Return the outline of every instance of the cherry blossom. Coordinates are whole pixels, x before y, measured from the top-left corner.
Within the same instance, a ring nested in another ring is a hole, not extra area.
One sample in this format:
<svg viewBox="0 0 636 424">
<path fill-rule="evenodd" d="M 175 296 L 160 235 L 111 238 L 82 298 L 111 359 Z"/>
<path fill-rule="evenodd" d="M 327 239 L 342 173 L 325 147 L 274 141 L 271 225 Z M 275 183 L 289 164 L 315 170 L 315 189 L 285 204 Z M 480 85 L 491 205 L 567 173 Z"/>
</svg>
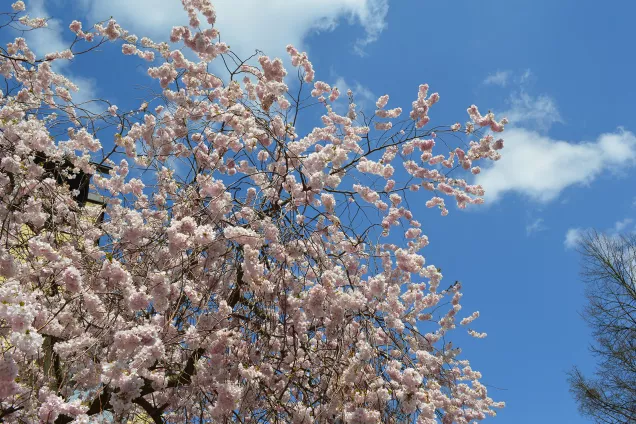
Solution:
<svg viewBox="0 0 636 424">
<path fill-rule="evenodd" d="M 21 36 L 7 42 L 0 68 L 7 89 L 0 101 L 0 421 L 55 423 L 131 422 L 135 417 L 154 422 L 248 422 L 469 423 L 494 415 L 503 404 L 490 398 L 478 374 L 449 342 L 458 324 L 470 325 L 480 314 L 461 311 L 461 284 L 443 285 L 441 270 L 425 260 L 429 241 L 408 202 L 415 201 L 449 214 L 448 197 L 460 208 L 483 203 L 484 188 L 465 180 L 480 172 L 479 161 L 499 160 L 504 141 L 494 137 L 508 121 L 468 108 L 470 122 L 464 126 L 466 142 L 449 148 L 443 137 L 463 128 L 459 125 L 428 127 L 440 95 L 421 84 L 407 117 L 398 106 L 386 110 L 390 96 L 379 97 L 375 113 L 361 113 L 350 90 L 346 115 L 338 114 L 339 90 L 319 79 L 307 54 L 287 46 L 293 69 L 286 69 L 282 59 L 259 54 L 241 61 L 219 37 L 214 8 L 208 0 L 183 0 L 184 23 L 165 35 L 171 43 L 137 37 L 113 19 L 92 25 L 73 20 L 67 28 L 77 37 L 69 49 L 37 57 Z M 133 72 L 145 65 L 150 84 L 162 93 L 127 111 L 102 98 L 103 112 L 90 112 L 73 102 L 77 86 L 49 63 L 85 54 L 101 54 L 97 46 L 115 42 Z M 37 31 L 47 20 L 27 15 L 29 6 L 18 0 L 4 16 L 13 24 Z M 322 117 L 307 131 L 304 110 L 321 108 Z M 212 75 L 209 63 L 226 59 L 228 74 Z M 482 339 L 486 334 L 468 327 L 468 335 Z"/>
</svg>

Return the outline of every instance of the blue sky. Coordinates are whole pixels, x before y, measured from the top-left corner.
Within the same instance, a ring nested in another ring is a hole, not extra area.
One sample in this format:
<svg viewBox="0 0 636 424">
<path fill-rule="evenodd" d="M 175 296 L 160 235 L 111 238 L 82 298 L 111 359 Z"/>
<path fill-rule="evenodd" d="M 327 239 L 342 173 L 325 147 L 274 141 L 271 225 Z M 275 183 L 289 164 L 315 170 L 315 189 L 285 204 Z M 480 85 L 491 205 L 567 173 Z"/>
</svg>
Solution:
<svg viewBox="0 0 636 424">
<path fill-rule="evenodd" d="M 575 364 L 590 372 L 595 364 L 586 347 L 591 341 L 588 330 L 578 314 L 584 305 L 583 287 L 579 280 L 579 258 L 571 247 L 580 231 L 590 227 L 611 232 L 633 230 L 636 144 L 634 116 L 636 87 L 632 21 L 636 4 L 624 1 L 605 8 L 590 0 L 481 1 L 309 0 L 228 0 L 217 2 L 221 37 L 240 53 L 258 48 L 273 56 L 284 54 L 285 44 L 292 43 L 307 51 L 321 79 L 355 91 L 358 103 L 371 105 L 381 94 L 391 94 L 390 105 L 408 108 L 422 82 L 441 94 L 441 101 L 431 112 L 432 124 L 449 124 L 467 121 L 466 108 L 472 104 L 507 115 L 512 121 L 504 136 L 506 143 L 502 159 L 478 179 L 489 192 L 486 205 L 442 218 L 410 198 L 432 243 L 425 251 L 427 261 L 442 268 L 446 282 L 463 281 L 465 310 L 482 312 L 475 329 L 489 333 L 485 340 L 468 339 L 461 345 L 474 368 L 480 370 L 493 398 L 508 402 L 494 423 L 585 423 L 568 392 L 565 372 Z M 135 33 L 166 40 L 171 26 L 187 22 L 178 0 L 50 0 L 46 0 L 46 14 L 60 19 L 62 30 L 76 17 L 87 24 L 113 16 Z M 134 84 L 146 82 L 142 72 L 128 73 L 141 62 L 115 53 L 116 48 L 107 47 L 105 56 L 79 57 L 63 71 L 80 79 L 86 96 L 107 96 L 120 106 L 137 107 L 141 101 L 125 105 L 125 99 L 144 96 L 130 89 Z M 45 37 L 33 41 L 34 47 L 49 50 L 63 49 L 70 36 L 53 27 Z M 27 6 L 43 8 L 43 2 L 27 2 Z"/>
</svg>

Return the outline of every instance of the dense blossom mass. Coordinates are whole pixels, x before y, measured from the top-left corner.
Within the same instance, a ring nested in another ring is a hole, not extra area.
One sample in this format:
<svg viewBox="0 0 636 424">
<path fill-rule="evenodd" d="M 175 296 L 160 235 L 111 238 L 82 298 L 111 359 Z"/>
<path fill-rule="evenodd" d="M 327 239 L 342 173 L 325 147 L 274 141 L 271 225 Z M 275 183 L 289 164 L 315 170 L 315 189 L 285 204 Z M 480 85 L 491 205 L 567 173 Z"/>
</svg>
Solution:
<svg viewBox="0 0 636 424">
<path fill-rule="evenodd" d="M 290 72 L 283 60 L 259 54 L 242 61 L 218 37 L 215 12 L 208 0 L 181 0 L 190 22 L 172 30 L 167 43 L 134 36 L 112 19 L 90 26 L 73 20 L 68 33 L 76 38 L 68 50 L 36 56 L 22 36 L 47 25 L 47 20 L 29 15 L 28 4 L 18 0 L 2 17 L 3 33 L 19 35 L 0 49 L 0 72 L 4 79 L 0 101 L 0 420 L 8 423 L 185 422 L 398 423 L 466 423 L 481 420 L 503 405 L 490 399 L 479 375 L 450 343 L 449 334 L 459 323 L 474 337 L 485 337 L 470 326 L 480 313 L 461 313 L 460 284 L 442 285 L 441 270 L 426 262 L 421 250 L 429 243 L 405 199 L 447 212 L 446 199 L 454 199 L 460 208 L 483 202 L 484 189 L 456 176 L 479 172 L 479 159 L 498 160 L 503 143 L 493 137 L 507 122 L 469 107 L 469 123 L 431 129 L 429 112 L 441 97 L 421 84 L 409 112 L 390 105 L 389 95 L 378 98 L 376 112 L 363 114 L 354 103 L 355 96 L 317 79 L 308 55 L 288 45 Z M 145 60 L 158 91 L 132 110 L 105 100 L 79 105 L 72 99 L 77 88 L 56 66 L 110 42 L 119 43 L 133 71 Z M 89 207 L 84 198 L 89 175 L 91 192 L 104 198 L 104 209 Z M 449 148 L 444 136 L 462 145 Z M 310 128 L 314 116 L 320 125 Z"/>
</svg>

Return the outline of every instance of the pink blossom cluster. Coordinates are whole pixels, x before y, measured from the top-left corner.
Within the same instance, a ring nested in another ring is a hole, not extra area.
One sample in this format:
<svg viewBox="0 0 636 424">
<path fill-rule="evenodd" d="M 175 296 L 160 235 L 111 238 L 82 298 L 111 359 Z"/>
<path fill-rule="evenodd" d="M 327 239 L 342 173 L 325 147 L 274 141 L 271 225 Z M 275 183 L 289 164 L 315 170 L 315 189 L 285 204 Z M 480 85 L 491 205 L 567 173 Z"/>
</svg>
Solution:
<svg viewBox="0 0 636 424">
<path fill-rule="evenodd" d="M 389 97 L 388 95 L 384 95 L 379 98 L 376 102 L 377 109 L 375 112 L 376 116 L 383 118 L 396 118 L 401 115 L 402 109 L 399 107 L 393 109 L 387 110 L 384 109 L 388 103 Z"/>
<path fill-rule="evenodd" d="M 428 113 L 430 107 L 439 101 L 439 93 L 433 93 L 427 99 L 429 87 L 428 84 L 421 84 L 419 87 L 417 100 L 412 103 L 412 110 L 410 114 L 411 119 L 416 120 L 416 128 L 421 128 L 427 124 L 430 120 Z"/>
<path fill-rule="evenodd" d="M 87 42 L 91 42 L 94 40 L 95 34 L 96 33 L 88 32 L 84 32 L 82 28 L 82 23 L 79 21 L 75 20 L 69 25 L 69 29 L 74 33 L 75 33 L 78 38 L 86 40 Z"/>
<path fill-rule="evenodd" d="M 473 105 L 468 109 L 469 115 L 474 123 L 475 124 L 481 127 L 489 126 L 493 132 L 502 132 L 504 128 L 505 124 L 509 121 L 505 118 L 499 121 L 495 121 L 495 115 L 490 111 L 486 116 L 482 116 L 479 112 L 477 106 Z"/>
<path fill-rule="evenodd" d="M 27 15 L 23 15 L 25 16 L 20 17 L 18 21 L 23 25 L 32 29 L 45 28 L 48 24 L 46 18 L 35 17 L 37 18 L 31 18 Z M 14 8 L 24 8 L 24 2 L 18 2 L 13 4 L 14 10 L 18 10 Z"/>
<path fill-rule="evenodd" d="M 305 73 L 304 78 L 305 82 L 309 83 L 313 82 L 315 74 L 313 66 L 309 60 L 307 55 L 305 52 L 299 53 L 297 49 L 293 45 L 288 45 L 286 49 L 290 56 L 294 67 L 302 67 Z"/>
<path fill-rule="evenodd" d="M 21 0 L 19 0 L 12 4 L 11 6 L 14 12 L 19 12 L 24 11 L 26 7 L 24 2 Z"/>
</svg>

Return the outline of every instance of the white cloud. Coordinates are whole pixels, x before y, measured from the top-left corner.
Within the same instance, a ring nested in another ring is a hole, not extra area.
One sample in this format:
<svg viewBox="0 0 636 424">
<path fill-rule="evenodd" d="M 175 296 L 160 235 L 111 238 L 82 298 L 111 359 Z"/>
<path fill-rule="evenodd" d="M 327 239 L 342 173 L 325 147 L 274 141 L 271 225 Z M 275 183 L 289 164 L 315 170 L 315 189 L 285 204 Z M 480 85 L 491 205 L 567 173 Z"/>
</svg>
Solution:
<svg viewBox="0 0 636 424">
<path fill-rule="evenodd" d="M 499 117 L 507 117 L 509 121 L 509 127 L 522 127 L 545 132 L 555 123 L 563 123 L 555 101 L 549 96 L 544 94 L 536 96 L 529 94 L 527 89 L 531 82 L 533 75 L 529 68 L 522 73 L 518 74 L 508 70 L 498 71 L 489 75 L 484 79 L 483 84 L 488 85 L 497 85 L 504 87 L 514 83 L 516 88 L 511 91 L 510 95 L 506 102 L 508 104 L 507 109 L 495 111 Z"/>
<path fill-rule="evenodd" d="M 584 230 L 580 228 L 570 228 L 566 233 L 565 239 L 564 241 L 564 245 L 566 249 L 571 249 L 575 248 L 582 239 L 584 232 Z"/>
<path fill-rule="evenodd" d="M 508 101 L 509 108 L 505 111 L 495 111 L 498 117 L 507 117 L 510 123 L 503 135 L 505 145 L 501 160 L 484 169 L 476 178 L 477 183 L 483 185 L 486 190 L 486 200 L 490 202 L 497 201 L 505 192 L 516 192 L 539 202 L 546 203 L 553 200 L 566 188 L 574 185 L 589 184 L 603 172 L 619 173 L 636 163 L 636 135 L 621 128 L 612 133 L 601 134 L 595 141 L 574 142 L 554 139 L 546 134 L 553 124 L 563 122 L 555 101 L 548 95 L 535 96 L 526 92 L 526 87 L 533 76 L 529 69 L 513 80 L 519 85 L 519 90 L 512 93 Z"/>
<path fill-rule="evenodd" d="M 620 129 L 613 133 L 602 134 L 593 142 L 575 143 L 553 139 L 530 130 L 519 128 L 512 128 L 504 132 L 505 144 L 501 159 L 492 166 L 482 170 L 475 180 L 486 189 L 486 201 L 493 202 L 500 198 L 504 193 L 513 192 L 524 195 L 536 201 L 545 203 L 554 199 L 566 188 L 574 185 L 589 184 L 603 172 L 617 172 L 635 164 L 636 156 L 636 137 L 633 133 Z"/>
<path fill-rule="evenodd" d="M 290 43 L 303 50 L 303 41 L 311 32 L 332 30 L 344 20 L 351 24 L 360 24 L 364 29 L 364 35 L 356 41 L 355 50 L 361 52 L 365 45 L 376 40 L 386 27 L 385 19 L 388 12 L 388 0 L 270 0 L 266 2 L 262 0 L 217 0 L 213 2 L 217 15 L 217 27 L 221 33 L 221 39 L 229 44 L 236 53 L 243 58 L 252 54 L 256 48 L 271 56 L 286 57 L 285 46 Z M 89 17 L 95 21 L 101 21 L 112 16 L 126 28 L 140 36 L 148 36 L 158 41 L 167 40 L 172 26 L 187 24 L 188 19 L 179 1 L 171 0 L 122 0 L 94 1 L 84 0 L 84 4 L 89 10 Z"/>
<path fill-rule="evenodd" d="M 488 75 L 482 82 L 482 84 L 487 85 L 497 85 L 503 87 L 505 87 L 511 83 L 514 83 L 523 86 L 528 84 L 533 75 L 530 69 L 526 69 L 523 73 L 517 73 L 510 70 L 498 70 L 495 72 Z"/>
<path fill-rule="evenodd" d="M 533 75 L 530 69 L 526 69 L 522 75 L 520 76 L 519 81 L 520 84 L 524 84 L 528 82 L 529 80 Z"/>
<path fill-rule="evenodd" d="M 617 221 L 614 226 L 614 232 L 619 233 L 623 232 L 624 230 L 632 224 L 633 220 L 631 218 L 627 218 L 620 221 Z"/>
<path fill-rule="evenodd" d="M 634 220 L 630 218 L 625 218 L 625 219 L 614 222 L 614 226 L 601 233 L 611 239 L 618 241 L 626 234 L 635 233 L 636 228 L 632 225 Z M 570 228 L 566 233 L 564 244 L 567 249 L 571 249 L 576 247 L 582 239 L 585 234 L 589 232 L 593 232 L 594 230 L 590 228 Z"/>
<path fill-rule="evenodd" d="M 543 132 L 547 131 L 555 123 L 561 123 L 563 122 L 555 102 L 552 98 L 546 95 L 533 96 L 522 90 L 518 93 L 514 93 L 510 96 L 509 101 L 510 106 L 508 110 L 498 113 L 499 116 L 508 118 L 510 127 L 520 127 L 531 128 Z"/>
<path fill-rule="evenodd" d="M 508 83 L 511 76 L 511 71 L 505 70 L 507 71 L 499 71 L 499 70 L 493 74 L 488 75 L 482 84 L 489 85 L 498 85 L 504 88 Z"/>
<path fill-rule="evenodd" d="M 529 236 L 537 232 L 543 231 L 547 229 L 548 228 L 544 225 L 544 221 L 542 218 L 538 218 L 531 223 L 527 225 L 526 226 L 526 234 Z"/>
</svg>

